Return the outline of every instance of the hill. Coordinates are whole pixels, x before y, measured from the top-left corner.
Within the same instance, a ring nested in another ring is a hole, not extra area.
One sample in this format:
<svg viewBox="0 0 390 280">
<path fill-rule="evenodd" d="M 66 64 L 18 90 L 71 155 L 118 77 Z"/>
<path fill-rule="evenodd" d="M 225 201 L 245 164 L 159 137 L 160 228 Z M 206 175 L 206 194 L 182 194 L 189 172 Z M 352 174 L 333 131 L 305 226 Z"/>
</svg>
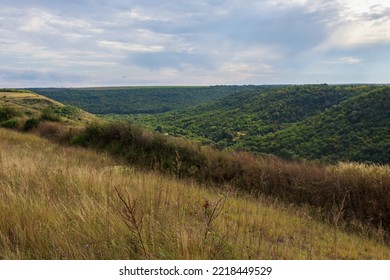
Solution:
<svg viewBox="0 0 390 280">
<path fill-rule="evenodd" d="M 281 156 L 285 158 L 291 158 L 324 159 L 328 161 L 351 161 L 385 163 L 390 164 L 390 87 L 385 87 L 366 92 L 351 98 L 329 109 L 322 113 L 306 119 L 289 127 L 264 136 L 258 136 L 243 141 L 242 146 L 251 148 L 251 150 L 264 153 L 270 153 Z"/>
<path fill-rule="evenodd" d="M 217 101 L 183 110 L 179 110 L 152 116 L 135 116 L 132 120 L 149 128 L 173 135 L 195 139 L 207 144 L 214 144 L 220 148 L 230 148 L 277 155 L 289 159 L 313 159 L 327 161 L 347 160 L 352 161 L 368 161 L 380 163 L 389 163 L 390 159 L 389 153 L 388 134 L 390 117 L 386 107 L 389 103 L 389 87 L 373 86 L 348 86 L 306 85 L 304 86 L 289 86 L 260 89 L 237 93 Z"/>
<path fill-rule="evenodd" d="M 153 114 L 165 112 L 177 109 L 181 109 L 219 99 L 240 91 L 247 90 L 255 86 L 213 86 L 211 87 L 123 87 L 101 88 L 38 88 L 32 89 L 33 91 L 68 105 L 74 105 L 91 113 L 98 114 Z"/>
<path fill-rule="evenodd" d="M 21 107 L 15 107 L 21 98 L 32 95 L 46 103 L 50 101 L 26 91 L 12 92 L 0 110 L 0 123 L 3 127 L 14 119 L 18 125 L 12 128 L 21 132 L 0 129 L 0 254 L 0 258 L 27 258 L 50 259 L 73 258 L 83 259 L 120 258 L 207 258 L 271 258 L 275 259 L 326 258 L 388 258 L 390 225 L 389 199 L 390 191 L 390 166 L 351 164 L 323 165 L 312 162 L 289 162 L 268 156 L 257 156 L 248 153 L 223 151 L 122 123 L 103 122 L 97 119 L 92 123 L 76 121 L 61 116 L 55 111 L 63 108 L 60 104 L 36 107 L 36 113 L 21 113 L 24 108 L 28 109 L 32 102 L 28 101 Z M 32 133 L 52 141 L 43 140 Z"/>
<path fill-rule="evenodd" d="M 183 110 L 179 110 L 154 116 L 141 118 L 141 122 L 153 126 L 160 125 L 167 133 L 175 135 L 195 135 L 223 146 L 232 146 L 240 139 L 274 132 L 288 125 L 317 114 L 342 101 L 361 92 L 361 88 L 327 86 L 326 85 L 314 86 L 289 86 L 270 88 L 240 92 L 217 101 Z"/>
<path fill-rule="evenodd" d="M 0 126 L 10 128 L 20 126 L 28 120 L 38 120 L 42 118 L 48 120 L 60 122 L 60 121 L 70 125 L 82 125 L 96 120 L 96 117 L 76 107 L 63 104 L 59 102 L 33 92 L 28 90 L 12 90 L 0 89 Z"/>
<path fill-rule="evenodd" d="M 106 154 L 80 148 L 58 145 L 33 135 L 0 129 L 0 259 L 340 259 L 390 259 L 390 248 L 381 239 L 380 235 L 371 238 L 342 230 L 342 223 L 335 227 L 312 218 L 310 211 L 263 197 L 255 197 L 199 184 L 191 180 L 182 180 L 153 171 L 142 171 L 127 165 L 117 158 L 110 157 Z"/>
</svg>

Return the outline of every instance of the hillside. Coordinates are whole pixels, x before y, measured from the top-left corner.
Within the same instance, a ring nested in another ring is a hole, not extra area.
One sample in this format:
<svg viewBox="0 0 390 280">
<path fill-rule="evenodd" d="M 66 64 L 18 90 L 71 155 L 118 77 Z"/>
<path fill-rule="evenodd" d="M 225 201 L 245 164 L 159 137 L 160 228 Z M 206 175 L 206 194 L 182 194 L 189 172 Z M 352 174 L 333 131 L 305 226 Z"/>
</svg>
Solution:
<svg viewBox="0 0 390 280">
<path fill-rule="evenodd" d="M 349 99 L 333 107 L 326 111 L 287 128 L 268 135 L 255 137 L 242 143 L 242 147 L 249 147 L 255 151 L 265 153 L 270 153 L 287 158 L 295 158 L 322 159 L 336 161 L 351 161 L 384 163 L 389 164 L 390 160 L 390 87 L 386 87 L 363 93 Z"/>
<path fill-rule="evenodd" d="M 38 88 L 32 89 L 33 91 L 68 105 L 74 105 L 91 113 L 98 114 L 153 114 L 165 112 L 177 109 L 181 109 L 219 99 L 230 95 L 237 92 L 246 90 L 255 87 L 251 86 L 214 86 L 210 87 L 124 87 L 102 88 Z"/>
<path fill-rule="evenodd" d="M 222 146 L 232 146 L 240 139 L 274 132 L 291 124 L 317 114 L 338 103 L 362 92 L 365 88 L 319 85 L 309 86 L 285 86 L 240 92 L 217 101 L 183 110 L 179 110 L 154 116 L 140 118 L 140 122 L 150 126 L 161 125 L 164 131 L 174 135 L 198 136 L 205 140 L 211 141 Z"/>
<path fill-rule="evenodd" d="M 28 90 L 12 90 L 0 89 L 0 126 L 6 127 L 10 128 L 20 126 L 28 119 L 38 119 L 43 117 L 44 119 L 63 122 L 69 125 L 82 125 L 96 120 L 96 117 L 76 107 L 63 104 L 59 102 L 33 92 Z"/>
<path fill-rule="evenodd" d="M 361 234 L 343 232 L 341 223 L 336 227 L 316 221 L 307 209 L 299 208 L 262 197 L 255 198 L 226 189 L 216 189 L 188 180 L 184 181 L 152 171 L 141 171 L 105 154 L 79 148 L 60 146 L 32 135 L 0 129 L 0 259 L 340 259 L 390 259 L 390 249 L 378 235 L 370 239 Z M 211 214 L 215 208 L 217 215 Z"/>
<path fill-rule="evenodd" d="M 26 91 L 4 91 L 5 101 L 0 107 L 0 126 L 14 129 L 0 130 L 0 249 L 0 258 L 65 259 L 149 258 L 160 259 L 193 258 L 242 259 L 312 259 L 342 258 L 363 259 L 370 258 L 381 259 L 389 257 L 390 219 L 390 166 L 352 164 L 322 165 L 312 162 L 287 162 L 271 156 L 256 156 L 250 153 L 221 151 L 195 143 L 149 131 L 133 125 L 96 119 L 91 123 L 85 120 L 76 121 L 73 113 L 64 117 L 60 114 L 67 106 L 53 103 L 48 99 Z M 30 102 L 28 97 L 41 100 Z M 50 142 L 31 134 L 49 139 Z M 358 100 L 363 94 L 352 98 Z"/>
<path fill-rule="evenodd" d="M 213 143 L 222 149 L 227 147 L 261 153 L 268 153 L 291 159 L 319 159 L 327 161 L 347 160 L 368 161 L 380 163 L 389 163 L 388 151 L 389 147 L 388 142 L 389 116 L 385 106 L 389 103 L 389 87 L 371 86 L 347 86 L 309 85 L 304 86 L 288 86 L 254 90 L 235 94 L 214 102 L 184 110 L 179 110 L 153 116 L 141 116 L 133 117 L 133 121 L 153 129 L 170 134 L 199 140 L 203 143 Z M 339 136 L 333 138 L 333 131 L 339 131 Z M 367 98 L 367 93 L 379 91 Z M 334 143 L 335 149 L 329 148 L 330 142 Z M 357 99 L 358 104 L 354 101 L 357 96 L 362 96 Z"/>
</svg>

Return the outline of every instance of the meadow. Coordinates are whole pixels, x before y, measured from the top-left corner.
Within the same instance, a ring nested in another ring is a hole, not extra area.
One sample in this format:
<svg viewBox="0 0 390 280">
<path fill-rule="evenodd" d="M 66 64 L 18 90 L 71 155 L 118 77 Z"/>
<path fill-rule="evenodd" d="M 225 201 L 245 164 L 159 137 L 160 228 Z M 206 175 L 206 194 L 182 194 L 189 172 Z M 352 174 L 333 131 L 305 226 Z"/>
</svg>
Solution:
<svg viewBox="0 0 390 280">
<path fill-rule="evenodd" d="M 369 236 L 343 230 L 343 224 L 324 223 L 317 220 L 308 208 L 293 206 L 265 196 L 254 197 L 239 192 L 229 185 L 217 188 L 210 184 L 200 184 L 190 179 L 179 179 L 174 176 L 163 175 L 159 172 L 140 170 L 104 153 L 82 148 L 59 145 L 30 134 L 0 129 L 0 259 L 390 259 L 390 249 L 380 233 Z M 340 167 L 344 170 L 350 169 L 347 165 Z"/>
</svg>

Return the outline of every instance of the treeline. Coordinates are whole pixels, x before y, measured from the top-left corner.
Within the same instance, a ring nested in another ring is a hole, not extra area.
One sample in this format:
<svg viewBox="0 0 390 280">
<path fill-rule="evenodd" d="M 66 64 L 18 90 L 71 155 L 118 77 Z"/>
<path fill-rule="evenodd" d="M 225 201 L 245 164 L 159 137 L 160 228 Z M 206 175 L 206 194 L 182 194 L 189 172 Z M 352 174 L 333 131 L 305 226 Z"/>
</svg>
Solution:
<svg viewBox="0 0 390 280">
<path fill-rule="evenodd" d="M 255 88 L 254 86 L 214 86 L 210 87 L 141 87 L 97 88 L 35 88 L 30 90 L 65 104 L 74 105 L 93 114 L 154 114 L 166 112 L 177 109 L 182 109 L 222 98 L 237 92 Z"/>
</svg>

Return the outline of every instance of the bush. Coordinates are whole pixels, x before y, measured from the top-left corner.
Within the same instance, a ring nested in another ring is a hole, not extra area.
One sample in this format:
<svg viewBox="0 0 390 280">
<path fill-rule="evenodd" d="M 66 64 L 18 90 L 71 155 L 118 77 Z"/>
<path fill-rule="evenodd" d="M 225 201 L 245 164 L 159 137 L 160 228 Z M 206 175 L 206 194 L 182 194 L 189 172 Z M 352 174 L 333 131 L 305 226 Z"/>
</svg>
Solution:
<svg viewBox="0 0 390 280">
<path fill-rule="evenodd" d="M 40 136 L 50 139 L 57 139 L 59 134 L 60 134 L 61 129 L 61 125 L 56 123 L 50 122 L 40 122 L 38 127 L 38 131 L 37 131 Z"/>
<path fill-rule="evenodd" d="M 19 116 L 22 114 L 14 108 L 13 107 L 5 106 L 0 108 L 0 122 L 9 120 L 10 119 L 14 117 Z"/>
<path fill-rule="evenodd" d="M 38 126 L 40 121 L 38 119 L 34 118 L 32 118 L 28 119 L 25 123 L 23 128 L 25 131 L 29 131 L 33 129 L 36 129 Z"/>
<path fill-rule="evenodd" d="M 66 105 L 63 107 L 55 107 L 52 111 L 60 116 L 69 118 L 74 119 L 78 119 L 76 118 L 80 117 L 81 111 L 78 107 L 70 105 Z"/>
<path fill-rule="evenodd" d="M 61 118 L 58 114 L 53 111 L 53 108 L 49 107 L 47 107 L 42 111 L 40 119 L 49 121 L 58 122 L 62 119 Z"/>
<path fill-rule="evenodd" d="M 10 120 L 5 121 L 1 123 L 1 127 L 6 128 L 16 128 L 18 125 L 18 121 L 14 119 L 10 119 Z"/>
</svg>

